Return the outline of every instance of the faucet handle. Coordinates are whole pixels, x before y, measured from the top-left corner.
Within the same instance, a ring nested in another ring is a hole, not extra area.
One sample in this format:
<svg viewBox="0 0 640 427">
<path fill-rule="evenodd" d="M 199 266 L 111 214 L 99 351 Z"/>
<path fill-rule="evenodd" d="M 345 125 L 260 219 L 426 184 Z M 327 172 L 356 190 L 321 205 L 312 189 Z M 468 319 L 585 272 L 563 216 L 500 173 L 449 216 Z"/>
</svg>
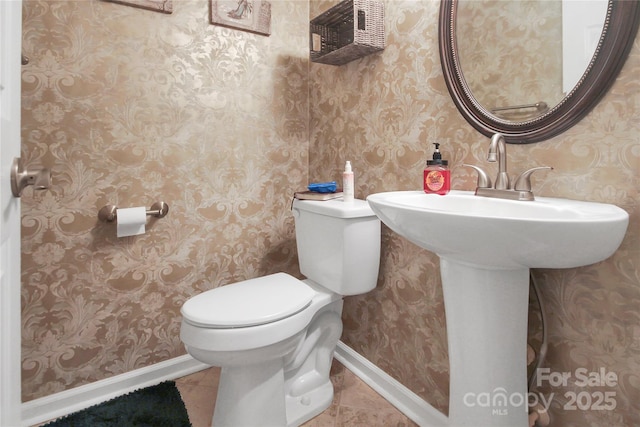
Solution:
<svg viewBox="0 0 640 427">
<path fill-rule="evenodd" d="M 530 178 L 533 172 L 540 170 L 553 170 L 553 167 L 547 166 L 538 167 L 532 168 L 520 174 L 515 181 L 514 190 L 519 191 L 531 191 L 531 183 Z"/>
<path fill-rule="evenodd" d="M 477 186 L 479 188 L 491 188 L 492 186 L 491 180 L 485 171 L 481 168 L 474 165 L 468 164 L 463 164 L 463 166 L 470 167 L 474 169 L 478 173 Z"/>
</svg>

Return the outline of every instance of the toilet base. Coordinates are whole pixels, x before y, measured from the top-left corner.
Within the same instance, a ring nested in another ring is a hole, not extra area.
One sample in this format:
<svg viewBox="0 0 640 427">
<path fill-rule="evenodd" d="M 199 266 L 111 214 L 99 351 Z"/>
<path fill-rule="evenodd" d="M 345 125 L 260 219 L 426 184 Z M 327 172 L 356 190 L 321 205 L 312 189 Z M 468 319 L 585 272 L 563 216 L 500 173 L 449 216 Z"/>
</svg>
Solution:
<svg viewBox="0 0 640 427">
<path fill-rule="evenodd" d="M 283 365 L 281 360 L 274 360 L 269 363 L 241 366 L 233 366 L 223 367 L 221 371 L 217 397 L 212 422 L 212 426 L 221 427 L 285 426 L 287 423 L 284 403 L 281 396 L 277 391 L 283 389 L 284 385 Z"/>
<path fill-rule="evenodd" d="M 334 394 L 333 383 L 328 380 L 309 391 L 299 396 L 288 395 L 282 400 L 284 388 L 284 375 L 281 360 L 272 363 L 238 367 L 225 367 L 221 369 L 220 381 L 212 423 L 216 427 L 297 427 L 321 413 L 331 405 Z"/>
<path fill-rule="evenodd" d="M 328 408 L 332 402 L 334 394 L 334 390 L 331 381 L 327 381 L 315 389 L 301 396 L 296 397 L 288 396 L 286 398 L 287 427 L 296 427 L 318 415 Z"/>
</svg>

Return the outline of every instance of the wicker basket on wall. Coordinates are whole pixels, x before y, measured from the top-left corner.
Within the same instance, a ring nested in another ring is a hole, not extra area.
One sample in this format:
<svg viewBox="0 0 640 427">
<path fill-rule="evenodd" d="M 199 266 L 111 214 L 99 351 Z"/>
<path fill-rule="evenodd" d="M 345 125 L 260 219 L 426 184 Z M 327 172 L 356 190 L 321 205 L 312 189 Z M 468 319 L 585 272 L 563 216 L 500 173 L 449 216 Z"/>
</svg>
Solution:
<svg viewBox="0 0 640 427">
<path fill-rule="evenodd" d="M 312 62 L 334 65 L 341 65 L 375 52 L 382 51 L 385 46 L 384 23 L 384 9 L 382 1 L 370 0 L 344 0 L 311 21 L 310 26 L 310 58 Z"/>
</svg>

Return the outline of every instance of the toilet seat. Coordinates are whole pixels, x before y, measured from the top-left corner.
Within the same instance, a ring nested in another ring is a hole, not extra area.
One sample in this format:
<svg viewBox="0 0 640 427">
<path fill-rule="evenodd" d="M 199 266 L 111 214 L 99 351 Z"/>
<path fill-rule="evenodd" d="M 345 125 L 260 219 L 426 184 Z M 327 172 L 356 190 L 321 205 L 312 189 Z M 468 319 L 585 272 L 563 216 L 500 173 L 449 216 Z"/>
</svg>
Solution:
<svg viewBox="0 0 640 427">
<path fill-rule="evenodd" d="M 181 311 L 185 321 L 197 327 L 219 329 L 239 328 L 255 326 L 275 322 L 294 315 L 308 307 L 316 293 L 313 289 L 303 282 L 285 273 L 278 273 L 266 276 L 239 282 L 207 291 L 192 298 L 185 302 Z"/>
</svg>

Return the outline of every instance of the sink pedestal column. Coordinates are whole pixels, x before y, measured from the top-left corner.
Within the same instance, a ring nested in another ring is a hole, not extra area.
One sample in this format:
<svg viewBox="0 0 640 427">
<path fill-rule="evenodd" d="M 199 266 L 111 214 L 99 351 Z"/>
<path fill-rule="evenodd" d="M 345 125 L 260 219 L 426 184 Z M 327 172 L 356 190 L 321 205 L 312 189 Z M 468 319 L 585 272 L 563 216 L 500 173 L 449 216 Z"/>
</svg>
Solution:
<svg viewBox="0 0 640 427">
<path fill-rule="evenodd" d="M 448 336 L 448 344 L 450 367 L 450 390 L 449 423 L 451 427 L 471 426 L 476 427 L 528 427 L 526 355 L 529 279 L 529 268 L 513 269 L 499 269 L 467 264 L 441 257 L 441 271 Z"/>
</svg>

